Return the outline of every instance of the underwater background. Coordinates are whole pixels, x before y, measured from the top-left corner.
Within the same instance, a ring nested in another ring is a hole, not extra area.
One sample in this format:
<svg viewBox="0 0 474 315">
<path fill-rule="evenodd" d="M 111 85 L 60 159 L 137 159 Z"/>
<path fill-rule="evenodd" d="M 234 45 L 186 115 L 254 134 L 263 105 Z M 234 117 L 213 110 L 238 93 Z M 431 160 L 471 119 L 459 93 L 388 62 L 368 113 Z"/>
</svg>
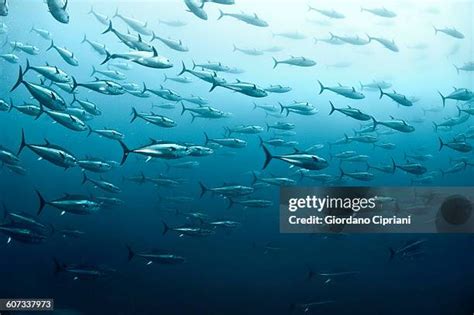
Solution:
<svg viewBox="0 0 474 315">
<path fill-rule="evenodd" d="M 0 19 L 7 27 L 2 37 L 2 54 L 11 52 L 10 40 L 36 45 L 41 51 L 36 55 L 15 52 L 20 59 L 17 65 L 0 60 L 0 98 L 18 104 L 34 101 L 23 85 L 10 92 L 18 77 L 18 65 L 56 65 L 81 82 L 92 81 L 92 66 L 104 70 L 103 58 L 82 41 L 83 37 L 103 43 L 111 53 L 129 51 L 112 33 L 100 34 L 107 28 L 88 13 L 91 8 L 112 18 L 117 7 L 121 14 L 148 22 L 147 27 L 161 36 L 182 40 L 189 48 L 189 52 L 177 52 L 157 41 L 152 42 L 159 54 L 171 59 L 172 69 L 151 69 L 132 63 L 132 70 L 123 70 L 127 81 L 157 89 L 162 85 L 185 96 L 198 95 L 209 101 L 209 105 L 233 114 L 223 119 L 193 119 L 187 111 L 182 116 L 180 102 L 175 109 L 151 108 L 169 102 L 152 95 L 146 99 L 127 94 L 116 96 L 103 95 L 77 87 L 77 97 L 96 103 L 103 113 L 86 123 L 93 128 L 111 128 L 122 131 L 129 149 L 149 143 L 149 138 L 205 145 L 204 131 L 212 138 L 224 138 L 224 127 L 271 124 L 280 121 L 295 123 L 295 134 L 284 139 L 298 142 L 296 148 L 303 149 L 319 144 L 325 145 L 315 153 L 329 161 L 329 167 L 319 172 L 339 177 L 339 162 L 329 156 L 349 149 L 368 156 L 371 164 L 391 164 L 391 159 L 403 164 L 406 153 L 420 152 L 434 156 L 421 164 L 437 174 L 427 186 L 472 186 L 474 169 L 468 162 L 462 171 L 443 176 L 438 172 L 454 165 L 449 159 L 466 158 L 474 160 L 472 152 L 462 153 L 446 148 L 439 150 L 439 137 L 447 140 L 468 131 L 473 119 L 450 128 L 433 129 L 433 123 L 458 116 L 457 101 L 447 100 L 445 108 L 437 91 L 449 94 L 453 87 L 473 89 L 473 72 L 457 72 L 454 66 L 473 60 L 473 1 L 316 1 L 261 1 L 237 0 L 233 6 L 205 3 L 209 18 L 206 22 L 191 14 L 183 1 L 71 1 L 67 6 L 71 22 L 62 25 L 52 17 L 43 1 L 12 0 L 8 15 Z M 216 148 L 213 155 L 188 160 L 200 161 L 196 169 L 167 168 L 165 161 L 131 154 L 125 163 L 102 176 L 121 188 L 123 204 L 88 216 L 65 214 L 47 205 L 38 219 L 59 228 L 73 228 L 86 232 L 78 239 L 53 234 L 42 244 L 7 243 L 7 236 L 0 244 L 0 297 L 55 298 L 56 314 L 470 314 L 474 312 L 474 241 L 471 235 L 358 235 L 280 234 L 277 185 L 258 187 L 251 197 L 273 201 L 274 206 L 261 209 L 236 205 L 229 209 L 227 200 L 207 192 L 201 199 L 199 181 L 212 188 L 228 183 L 252 186 L 252 170 L 270 176 L 293 178 L 300 186 L 325 185 L 308 179 L 301 180 L 295 169 L 276 159 L 262 172 L 265 157 L 257 135 L 234 135 L 247 141 L 246 148 Z M 78 167 L 66 170 L 38 158 L 27 148 L 19 157 L 28 174 L 21 176 L 3 167 L 0 173 L 0 200 L 10 210 L 36 214 L 39 206 L 36 189 L 48 200 L 71 194 L 112 196 L 82 182 L 82 170 Z M 0 145 L 17 153 L 23 128 L 28 143 L 43 143 L 44 139 L 65 147 L 79 157 L 91 156 L 121 162 L 123 152 L 118 142 L 81 132 L 70 131 L 43 114 L 38 120 L 14 110 L 0 113 Z M 337 112 L 329 116 L 331 100 L 336 107 L 354 106 L 383 121 L 391 116 L 413 122 L 416 132 L 383 135 L 384 141 L 396 144 L 396 149 L 388 151 L 355 141 L 338 147 L 327 144 L 353 134 L 362 124 Z M 231 83 L 235 78 L 262 86 L 280 84 L 292 87 L 289 93 L 270 93 L 265 98 L 254 98 L 219 87 L 209 93 L 211 85 L 185 73 L 192 83 L 184 84 L 164 79 L 164 75 L 175 77 L 183 67 L 192 68 L 192 64 L 213 61 L 244 70 L 241 74 L 218 73 Z M 178 213 L 202 212 L 214 220 L 233 220 L 242 224 L 232 231 L 220 230 L 208 237 L 182 237 L 170 232 L 163 236 L 163 222 L 177 227 L 193 220 Z M 364 46 L 330 45 L 312 38 L 328 38 L 329 33 L 368 35 L 394 39 L 401 51 L 395 53 L 374 42 Z M 55 270 L 54 258 L 65 263 L 85 263 L 114 269 L 109 277 L 77 281 Z M 138 252 L 154 249 L 165 250 L 186 258 L 186 263 L 177 265 L 148 264 L 140 258 L 127 259 L 127 244 Z M 397 92 L 419 99 L 412 107 L 399 106 L 387 97 L 379 98 L 379 91 L 361 90 L 359 84 L 375 80 L 389 81 Z M 312 103 L 319 112 L 311 116 L 291 114 L 276 119 L 253 105 L 288 104 L 295 101 Z M 410 186 L 416 177 L 398 170 L 394 174 L 376 173 L 372 182 L 349 180 L 336 185 L 365 186 Z M 173 128 L 163 128 L 137 120 L 130 124 L 132 108 L 168 116 L 178 124 Z M 74 52 L 80 66 L 70 66 L 53 50 L 46 51 L 51 42 L 30 31 L 32 27 L 50 30 L 55 44 Z M 418 239 L 426 240 L 422 254 L 415 258 L 389 260 L 389 250 Z M 173 188 L 123 181 L 123 177 L 139 176 L 142 172 L 151 178 L 163 174 L 183 181 Z M 220 9 L 226 12 L 255 12 L 270 25 L 262 29 L 227 17 L 218 20 Z M 348 85 L 365 94 L 364 100 L 351 100 L 325 90 L 321 95 L 318 80 L 326 86 Z M 283 59 L 292 56 L 305 56 L 318 62 L 313 68 L 293 67 L 281 63 L 274 70 L 272 57 Z M 357 271 L 356 276 L 326 282 L 320 275 L 308 280 L 307 273 Z M 387 7 L 398 13 L 395 19 L 384 19 L 361 11 L 361 7 Z M 332 19 L 308 10 L 308 5 L 344 12 L 346 19 Z M 433 27 L 454 26 L 466 36 L 462 41 L 434 32 Z M 233 46 L 263 50 L 277 45 L 283 50 L 252 56 L 233 51 Z M 271 33 L 298 31 L 306 37 L 299 40 L 275 36 Z M 366 171 L 365 163 L 344 163 L 344 170 Z M 164 200 L 168 197 L 187 196 L 193 200 L 177 204 Z M 118 18 L 113 18 L 114 27 L 125 33 L 129 27 Z M 171 27 L 158 20 L 180 20 L 185 26 Z M 269 148 L 275 154 L 291 153 L 291 147 Z M 24 77 L 28 82 L 41 82 L 32 70 Z M 70 104 L 73 96 L 52 85 Z M 259 136 L 268 141 L 275 134 L 265 129 Z M 332 302 L 307 308 L 297 306 L 320 301 Z"/>
</svg>

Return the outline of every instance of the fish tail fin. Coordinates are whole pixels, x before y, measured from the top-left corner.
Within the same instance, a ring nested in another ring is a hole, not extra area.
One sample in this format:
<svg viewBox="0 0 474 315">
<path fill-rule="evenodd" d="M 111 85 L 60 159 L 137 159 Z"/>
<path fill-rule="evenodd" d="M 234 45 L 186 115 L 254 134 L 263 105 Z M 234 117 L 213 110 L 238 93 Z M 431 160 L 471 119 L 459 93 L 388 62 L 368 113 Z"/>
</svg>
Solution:
<svg viewBox="0 0 474 315">
<path fill-rule="evenodd" d="M 202 197 L 209 189 L 201 182 L 199 182 L 200 187 L 201 191 L 200 194 L 200 198 L 202 198 Z"/>
<path fill-rule="evenodd" d="M 193 123 L 195 119 L 195 118 L 198 116 L 193 113 L 191 113 L 192 118 L 191 123 Z"/>
<path fill-rule="evenodd" d="M 18 152 L 17 150 L 17 155 L 19 155 L 27 144 L 25 138 L 24 129 L 22 129 L 21 140 L 20 146 Z"/>
<path fill-rule="evenodd" d="M 251 184 L 253 185 L 258 181 L 258 177 L 256 172 L 254 171 L 252 171 L 252 177 L 253 175 L 252 182 Z"/>
<path fill-rule="evenodd" d="M 97 71 L 94 65 L 92 65 L 92 71 L 90 76 L 92 77 Z"/>
<path fill-rule="evenodd" d="M 263 150 L 265 154 L 265 159 L 264 164 L 262 168 L 263 169 L 265 169 L 273 158 L 272 154 L 270 152 L 266 147 L 265 145 L 262 145 Z"/>
<path fill-rule="evenodd" d="M 105 59 L 101 62 L 101 66 L 102 65 L 108 62 L 112 57 L 112 56 L 108 50 L 106 48 L 105 51 L 106 55 Z"/>
<path fill-rule="evenodd" d="M 392 159 L 392 165 L 393 173 L 394 173 L 397 167 L 397 166 L 394 159 L 392 157 L 391 161 Z"/>
<path fill-rule="evenodd" d="M 442 147 L 443 149 L 444 144 L 440 136 L 439 138 L 439 151 L 441 151 Z"/>
<path fill-rule="evenodd" d="M 261 148 L 264 144 L 264 142 L 261 136 L 259 136 L 259 144 Z"/>
<path fill-rule="evenodd" d="M 107 29 L 102 32 L 102 34 L 109 33 L 107 32 L 113 31 L 113 26 L 112 21 L 110 18 L 109 23 Z"/>
<path fill-rule="evenodd" d="M 379 123 L 375 118 L 376 117 L 371 116 L 371 117 L 373 124 L 372 131 L 375 131 L 376 128 Z"/>
<path fill-rule="evenodd" d="M 439 91 L 438 90 L 438 94 L 441 96 L 443 104 L 443 109 L 445 107 L 446 99 L 446 97 Z"/>
<path fill-rule="evenodd" d="M 21 65 L 19 68 L 19 73 L 18 78 L 16 82 L 12 88 L 11 88 L 10 92 L 16 89 L 20 84 L 24 82 L 23 79 L 23 73 Z"/>
<path fill-rule="evenodd" d="M 192 67 L 193 71 L 196 67 L 197 66 L 194 60 L 192 60 L 193 68 Z"/>
<path fill-rule="evenodd" d="M 275 69 L 277 67 L 278 63 L 279 63 L 275 57 L 272 57 L 272 58 L 274 62 L 273 69 Z"/>
<path fill-rule="evenodd" d="M 205 144 L 203 145 L 207 145 L 208 144 L 210 139 L 209 138 L 206 132 L 204 132 L 205 140 Z"/>
<path fill-rule="evenodd" d="M 228 209 L 230 209 L 235 203 L 233 199 L 232 198 L 228 198 L 229 204 L 227 208 Z"/>
<path fill-rule="evenodd" d="M 225 15 L 223 11 L 219 9 L 219 17 L 216 19 L 219 20 Z"/>
<path fill-rule="evenodd" d="M 185 107 L 184 102 L 181 101 L 182 108 L 181 113 L 181 117 L 185 112 L 187 110 L 189 109 Z"/>
<path fill-rule="evenodd" d="M 10 107 L 8 111 L 9 112 L 11 112 L 15 106 L 14 105 L 12 98 L 10 96 L 9 101 Z"/>
<path fill-rule="evenodd" d="M 458 67 L 454 64 L 452 65 L 454 66 L 456 70 L 458 75 L 460 74 L 460 68 Z"/>
<path fill-rule="evenodd" d="M 458 110 L 458 116 L 460 116 L 462 111 L 462 109 L 458 106 L 460 105 L 456 105 L 456 106 Z"/>
<path fill-rule="evenodd" d="M 26 66 L 24 71 L 23 72 L 23 77 L 31 68 L 30 63 L 28 58 L 26 58 Z"/>
<path fill-rule="evenodd" d="M 162 235 L 165 235 L 170 229 L 168 225 L 167 226 L 166 222 L 162 221 L 163 226 L 163 230 Z"/>
<path fill-rule="evenodd" d="M 233 52 L 237 51 L 238 49 L 236 45 L 234 43 L 233 45 Z"/>
<path fill-rule="evenodd" d="M 331 107 L 331 111 L 330 111 L 329 115 L 332 115 L 335 110 L 336 110 L 333 103 L 331 102 L 333 101 L 329 101 Z"/>
<path fill-rule="evenodd" d="M 435 35 L 438 33 L 439 29 L 437 29 L 433 24 L 433 28 L 435 32 Z"/>
<path fill-rule="evenodd" d="M 439 169 L 440 172 L 443 178 L 445 176 L 445 172 L 441 169 Z"/>
<path fill-rule="evenodd" d="M 54 41 L 52 40 L 51 39 L 50 46 L 45 50 L 48 51 L 54 47 L 55 45 L 54 46 Z"/>
<path fill-rule="evenodd" d="M 75 78 L 73 77 L 75 76 L 71 76 L 73 82 L 71 83 L 73 83 L 72 87 L 72 91 L 74 92 L 78 85 L 78 84 Z"/>
<path fill-rule="evenodd" d="M 433 122 L 433 125 L 436 132 L 438 129 L 438 124 L 435 122 Z"/>
<path fill-rule="evenodd" d="M 254 101 L 253 104 L 253 110 L 257 109 L 257 105 Z"/>
<path fill-rule="evenodd" d="M 83 178 L 81 184 L 83 184 L 87 182 L 89 180 L 85 172 L 83 172 Z"/>
<path fill-rule="evenodd" d="M 366 162 L 366 171 L 369 171 L 371 168 L 371 166 L 367 160 Z"/>
<path fill-rule="evenodd" d="M 82 38 L 81 44 L 87 41 L 87 37 L 85 33 L 84 32 L 83 40 Z"/>
<path fill-rule="evenodd" d="M 64 270 L 64 267 L 54 256 L 53 261 L 55 265 L 54 274 L 55 275 L 56 275 Z"/>
<path fill-rule="evenodd" d="M 280 107 L 281 108 L 280 113 L 283 113 L 285 109 L 285 108 L 281 102 L 278 102 L 278 103 Z"/>
<path fill-rule="evenodd" d="M 379 87 L 380 94 L 379 99 L 381 99 L 384 95 L 385 94 L 380 86 Z"/>
<path fill-rule="evenodd" d="M 135 255 L 135 254 L 132 249 L 129 245 L 126 245 L 128 252 L 128 261 L 131 261 Z"/>
<path fill-rule="evenodd" d="M 123 152 L 122 161 L 121 159 L 121 164 L 122 166 L 125 162 L 128 156 L 131 151 L 130 150 L 125 144 L 124 142 L 119 140 L 119 142 L 122 148 Z"/>
<path fill-rule="evenodd" d="M 395 258 L 396 253 L 394 249 L 390 248 L 389 247 L 389 252 L 390 254 L 389 259 L 390 261 L 393 260 L 394 256 Z"/>
<path fill-rule="evenodd" d="M 327 87 L 323 87 L 325 86 L 321 83 L 322 82 L 318 80 L 319 86 L 320 86 L 320 90 L 319 94 L 322 94 L 323 92 L 326 88 Z"/>
<path fill-rule="evenodd" d="M 88 132 L 87 137 L 88 137 L 92 134 L 93 130 L 88 124 Z"/>
<path fill-rule="evenodd" d="M 45 199 L 43 197 L 40 192 L 36 190 L 36 193 L 38 197 L 39 201 L 39 207 L 37 213 L 37 215 L 40 215 L 42 211 L 47 203 Z"/>
<path fill-rule="evenodd" d="M 115 12 L 113 16 L 111 17 L 114 18 L 120 16 L 118 7 L 117 7 Z"/>
<path fill-rule="evenodd" d="M 360 80 L 359 82 L 361 90 L 361 91 L 364 90 L 364 86 L 362 82 Z"/>
<path fill-rule="evenodd" d="M 342 168 L 340 166 L 339 168 L 340 174 L 339 178 L 342 179 L 345 174 Z"/>
<path fill-rule="evenodd" d="M 89 11 L 87 14 L 93 14 L 94 13 L 94 9 L 92 4 Z"/>
<path fill-rule="evenodd" d="M 130 122 L 131 123 L 135 121 L 138 117 L 139 115 L 135 107 L 132 107 L 132 118 Z"/>
<path fill-rule="evenodd" d="M 187 71 L 186 67 L 183 61 L 182 62 L 182 69 L 178 75 L 179 76 L 183 74 Z M 193 62 L 193 63 L 195 67 L 194 60 Z"/>
<path fill-rule="evenodd" d="M 162 82 L 166 82 L 168 79 L 168 77 L 165 73 L 164 76 L 164 81 Z"/>
</svg>

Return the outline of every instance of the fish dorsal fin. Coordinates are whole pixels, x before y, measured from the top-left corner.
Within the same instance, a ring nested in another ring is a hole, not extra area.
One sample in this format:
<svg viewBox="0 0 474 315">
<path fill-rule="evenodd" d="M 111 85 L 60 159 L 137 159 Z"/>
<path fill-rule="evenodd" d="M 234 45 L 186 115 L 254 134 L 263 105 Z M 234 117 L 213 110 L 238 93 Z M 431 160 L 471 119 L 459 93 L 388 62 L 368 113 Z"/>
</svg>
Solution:
<svg viewBox="0 0 474 315">
<path fill-rule="evenodd" d="M 46 145 L 50 145 L 50 142 L 46 139 L 44 139 Z"/>
<path fill-rule="evenodd" d="M 393 120 L 395 119 L 392 115 L 388 116 Z"/>
<path fill-rule="evenodd" d="M 153 55 L 154 57 L 158 56 L 158 55 L 157 51 L 155 47 L 153 47 Z"/>
<path fill-rule="evenodd" d="M 339 83 L 337 83 L 339 87 L 342 87 L 342 84 L 338 82 Z"/>
<path fill-rule="evenodd" d="M 51 96 L 53 100 L 56 100 L 56 96 L 55 96 L 54 92 L 51 92 Z"/>
<path fill-rule="evenodd" d="M 242 82 L 238 79 L 236 79 L 237 84 L 238 83 L 240 83 Z"/>
<path fill-rule="evenodd" d="M 57 66 L 55 66 L 56 73 L 59 74 L 59 68 L 58 70 Z"/>
<path fill-rule="evenodd" d="M 352 91 L 355 92 L 356 92 L 355 88 L 353 87 L 352 86 Z"/>
<path fill-rule="evenodd" d="M 100 79 L 98 77 L 94 76 L 95 81 L 100 81 Z"/>
<path fill-rule="evenodd" d="M 142 39 L 140 34 L 138 34 L 138 41 L 141 42 L 142 42 Z"/>
<path fill-rule="evenodd" d="M 65 10 L 67 9 L 68 4 L 68 0 L 66 0 L 64 5 L 62 9 Z M 6 2 L 6 0 L 5 0 L 5 4 Z"/>
</svg>

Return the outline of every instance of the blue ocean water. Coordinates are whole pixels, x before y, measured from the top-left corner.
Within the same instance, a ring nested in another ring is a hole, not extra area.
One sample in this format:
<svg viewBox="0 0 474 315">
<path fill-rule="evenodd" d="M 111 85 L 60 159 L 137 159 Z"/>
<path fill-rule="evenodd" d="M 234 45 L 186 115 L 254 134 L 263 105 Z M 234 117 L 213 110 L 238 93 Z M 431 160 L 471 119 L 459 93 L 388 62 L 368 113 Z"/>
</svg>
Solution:
<svg viewBox="0 0 474 315">
<path fill-rule="evenodd" d="M 446 142 L 461 134 L 472 145 L 471 121 L 435 131 L 432 124 L 458 115 L 457 105 L 468 108 L 472 105 L 449 99 L 443 109 L 438 90 L 446 96 L 454 87 L 473 89 L 472 71 L 458 73 L 452 64 L 461 65 L 473 59 L 472 1 L 417 2 L 323 1 L 310 5 L 344 12 L 346 19 L 331 19 L 308 9 L 306 1 L 240 1 L 230 6 L 206 2 L 207 22 L 193 15 L 182 1 L 71 1 L 68 6 L 70 24 L 61 24 L 52 17 L 45 3 L 22 0 L 10 3 L 9 14 L 0 20 L 7 26 L 2 53 L 11 53 L 10 40 L 36 45 L 41 52 L 34 56 L 15 50 L 20 64 L 11 64 L 1 59 L 1 99 L 15 103 L 35 102 L 23 85 L 9 93 L 17 78 L 19 65 L 56 65 L 81 83 L 91 81 L 92 65 L 105 71 L 104 59 L 82 41 L 83 37 L 103 43 L 111 53 L 128 53 L 128 48 L 111 33 L 101 34 L 107 27 L 88 13 L 92 4 L 95 10 L 112 18 L 117 7 L 121 14 L 145 21 L 157 35 L 182 40 L 189 52 L 177 52 L 155 40 L 151 43 L 174 64 L 170 69 L 151 69 L 132 63 L 132 70 L 121 70 L 128 81 L 156 89 L 163 85 L 183 96 L 198 95 L 209 101 L 209 105 L 233 115 L 222 119 L 193 119 L 187 111 L 182 116 L 179 102 L 173 110 L 151 107 L 168 102 L 156 96 L 141 98 L 128 94 L 109 97 L 78 86 L 77 97 L 96 103 L 103 114 L 87 122 L 92 128 L 113 128 L 125 134 L 124 143 L 132 149 L 149 143 L 149 138 L 204 145 L 204 131 L 212 138 L 224 138 L 224 126 L 273 124 L 279 121 L 295 123 L 295 136 L 281 138 L 298 143 L 300 151 L 318 143 L 325 146 L 313 153 L 329 161 L 329 167 L 318 172 L 339 177 L 340 163 L 329 155 L 350 150 L 369 156 L 370 165 L 406 163 L 405 154 L 433 155 L 422 163 L 433 177 L 428 186 L 472 186 L 472 152 L 462 153 L 445 147 L 439 151 L 439 136 Z M 48 205 L 38 218 L 57 229 L 76 229 L 86 232 L 81 238 L 63 238 L 55 233 L 43 244 L 31 245 L 2 238 L 0 249 L 0 297 L 54 297 L 57 313 L 106 314 L 473 314 L 473 238 L 469 235 L 288 235 L 279 232 L 278 186 L 258 188 L 250 197 L 274 201 L 274 206 L 263 209 L 232 207 L 221 197 L 207 192 L 201 199 L 199 181 L 210 188 L 231 183 L 252 186 L 252 172 L 295 179 L 302 186 L 322 184 L 301 177 L 284 162 L 275 160 L 262 172 L 265 157 L 257 135 L 232 135 L 248 142 L 244 149 L 216 148 L 213 155 L 182 160 L 200 162 L 197 169 L 168 168 L 161 159 L 146 160 L 132 153 L 124 164 L 103 175 L 104 179 L 119 186 L 124 204 L 89 216 L 67 215 Z M 3 167 L 0 179 L 1 200 L 10 211 L 23 211 L 35 216 L 39 205 L 36 189 L 49 201 L 70 194 L 113 196 L 82 182 L 83 173 L 79 167 L 66 170 L 43 160 L 26 148 L 19 158 L 28 173 L 22 177 Z M 16 153 L 24 130 L 27 143 L 41 144 L 45 140 L 63 146 L 79 158 L 91 156 L 120 162 L 124 154 L 118 142 L 63 127 L 45 115 L 36 120 L 15 110 L 0 113 L 0 145 Z M 218 73 L 230 83 L 237 79 L 265 87 L 271 84 L 289 85 L 293 90 L 283 94 L 270 93 L 266 98 L 254 98 L 219 87 L 209 93 L 211 85 L 186 73 L 192 84 L 164 81 L 164 75 L 174 77 L 182 70 L 182 62 L 190 69 L 194 63 L 213 61 L 244 70 L 241 74 Z M 388 151 L 355 141 L 345 145 L 328 145 L 362 127 L 359 122 L 339 113 L 329 115 L 331 100 L 337 108 L 350 105 L 381 120 L 403 119 L 415 127 L 415 132 L 379 135 L 380 141 L 397 144 L 395 149 Z M 163 236 L 163 221 L 173 227 L 196 221 L 175 213 L 203 212 L 212 220 L 234 220 L 242 225 L 233 231 L 217 230 L 215 234 L 204 238 L 182 237 L 171 231 Z M 54 258 L 66 264 L 88 264 L 115 269 L 108 277 L 90 280 L 74 280 L 66 273 L 55 274 Z M 363 46 L 327 44 L 317 39 L 328 38 L 330 32 L 339 35 L 367 34 L 395 40 L 400 52 L 395 53 L 374 42 Z M 295 102 L 310 102 L 319 112 L 311 117 L 293 113 L 276 119 L 253 106 Z M 186 258 L 186 263 L 178 265 L 150 264 L 137 257 L 128 262 L 126 245 L 138 252 L 154 249 L 165 250 Z M 399 106 L 377 91 L 361 90 L 358 82 L 369 83 L 374 80 L 390 82 L 398 93 L 418 99 L 412 107 Z M 349 179 L 344 185 L 406 186 L 418 177 L 397 170 L 393 175 L 374 171 L 375 178 L 368 183 Z M 421 258 L 389 260 L 389 250 L 416 239 L 426 240 Z M 54 50 L 46 51 L 51 42 L 29 31 L 33 26 L 50 31 L 57 46 L 68 48 L 80 62 L 78 67 L 69 66 Z M 138 119 L 130 124 L 132 107 L 140 111 L 165 115 L 178 123 L 175 128 L 161 128 Z M 142 172 L 148 177 L 168 176 L 184 181 L 177 187 L 169 188 L 123 181 L 123 177 L 138 176 Z M 219 9 L 228 12 L 255 12 L 270 25 L 261 29 L 226 16 L 218 20 Z M 365 94 L 364 100 L 352 100 L 325 90 L 320 94 L 318 79 L 326 86 L 351 86 Z M 279 64 L 274 70 L 272 56 L 280 60 L 293 56 L 304 56 L 318 62 L 314 67 L 305 68 Z M 359 10 L 363 7 L 386 7 L 398 13 L 395 19 L 384 19 Z M 355 271 L 358 275 L 326 282 L 323 276 L 307 277 L 309 269 L 317 273 Z M 449 160 L 464 157 L 468 161 L 463 171 L 443 176 L 438 172 L 454 166 Z M 465 35 L 462 41 L 433 31 L 433 27 L 455 27 Z M 262 50 L 277 46 L 281 51 L 252 56 L 232 51 L 234 47 Z M 366 171 L 365 163 L 342 163 L 344 171 Z M 118 31 L 136 33 L 116 16 L 112 21 Z M 284 32 L 298 32 L 306 37 L 300 41 L 273 35 Z M 188 196 L 193 200 L 178 205 L 165 201 L 166 197 Z M 158 20 L 185 22 L 183 27 L 169 27 Z M 24 80 L 40 83 L 36 73 L 29 70 Z M 269 148 L 273 154 L 291 153 L 293 148 Z M 53 86 L 71 104 L 72 95 Z M 259 135 L 268 141 L 275 133 L 266 130 Z M 301 306 L 322 301 L 333 301 L 325 305 Z M 87 172 L 91 178 L 98 179 L 99 175 Z"/>
</svg>

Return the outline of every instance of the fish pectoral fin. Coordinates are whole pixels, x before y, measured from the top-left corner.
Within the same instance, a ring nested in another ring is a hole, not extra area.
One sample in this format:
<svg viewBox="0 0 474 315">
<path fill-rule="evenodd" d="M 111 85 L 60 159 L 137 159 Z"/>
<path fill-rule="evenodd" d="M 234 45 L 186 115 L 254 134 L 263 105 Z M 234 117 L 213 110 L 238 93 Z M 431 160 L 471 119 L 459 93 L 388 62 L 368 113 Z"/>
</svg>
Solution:
<svg viewBox="0 0 474 315">
<path fill-rule="evenodd" d="M 152 261 L 149 261 L 148 260 L 147 265 L 151 265 L 152 263 Z"/>
<path fill-rule="evenodd" d="M 12 240 L 12 238 L 10 237 L 8 237 L 7 242 L 7 244 L 10 244 Z"/>
</svg>

